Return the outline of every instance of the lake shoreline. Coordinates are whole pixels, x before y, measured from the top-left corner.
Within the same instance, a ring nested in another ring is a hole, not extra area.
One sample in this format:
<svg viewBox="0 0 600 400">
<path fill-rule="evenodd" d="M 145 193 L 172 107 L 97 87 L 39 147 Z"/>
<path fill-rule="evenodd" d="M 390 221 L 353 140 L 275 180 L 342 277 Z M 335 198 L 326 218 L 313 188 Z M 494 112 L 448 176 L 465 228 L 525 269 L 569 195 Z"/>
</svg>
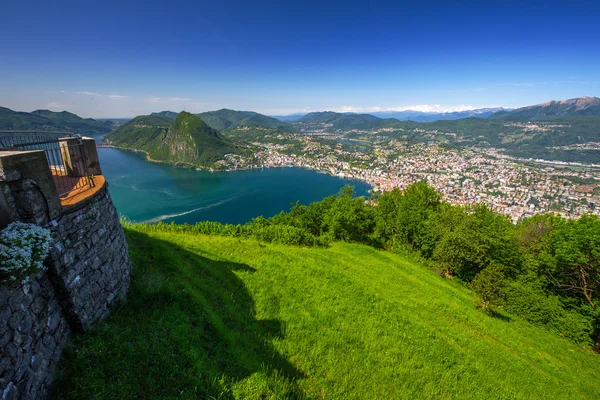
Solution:
<svg viewBox="0 0 600 400">
<path fill-rule="evenodd" d="M 101 146 L 96 146 L 99 148 L 107 148 L 119 150 L 130 151 L 134 153 L 144 153 L 146 161 L 153 163 L 170 166 L 174 168 L 194 170 L 197 171 L 205 171 L 213 173 L 224 172 L 232 172 L 264 169 L 285 168 L 296 168 L 315 172 L 336 178 L 345 180 L 363 182 L 368 184 L 373 190 L 374 183 L 365 178 L 342 176 L 331 173 L 328 169 L 322 169 L 312 168 L 305 166 L 292 165 L 270 166 L 252 166 L 245 168 L 241 168 L 221 170 L 215 170 L 211 168 L 205 168 L 197 166 L 193 164 L 180 162 L 173 163 L 173 162 L 152 159 L 147 152 L 143 150 L 116 146 L 103 142 Z M 189 167 L 184 166 L 189 164 Z M 176 164 L 178 164 L 184 165 L 182 166 Z"/>
<path fill-rule="evenodd" d="M 337 193 L 346 185 L 353 185 L 358 196 L 368 196 L 372 187 L 366 182 L 319 172 L 313 169 L 283 166 L 237 170 L 238 174 L 218 173 L 234 171 L 209 171 L 175 167 L 170 163 L 148 162 L 143 152 L 102 146 L 98 151 L 103 174 L 110 186 L 110 192 L 119 213 L 135 222 L 162 220 L 166 222 L 187 223 L 193 224 L 200 221 L 215 221 L 223 223 L 243 224 L 258 216 L 271 217 L 282 211 L 288 211 L 291 204 L 297 201 L 306 205 Z"/>
</svg>

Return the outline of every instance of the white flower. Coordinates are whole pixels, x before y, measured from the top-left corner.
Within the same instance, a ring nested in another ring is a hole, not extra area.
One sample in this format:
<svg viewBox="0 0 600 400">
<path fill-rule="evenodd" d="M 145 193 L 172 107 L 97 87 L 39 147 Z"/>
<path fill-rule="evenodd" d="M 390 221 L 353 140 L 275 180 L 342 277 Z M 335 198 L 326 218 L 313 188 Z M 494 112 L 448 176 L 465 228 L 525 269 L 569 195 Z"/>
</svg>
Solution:
<svg viewBox="0 0 600 400">
<path fill-rule="evenodd" d="M 35 225 L 19 222 L 13 222 L 0 232 L 0 280 L 4 281 L 8 280 L 13 281 L 22 278 L 22 283 L 28 282 L 30 275 L 44 269 L 43 262 L 47 255 L 52 239 L 50 231 Z"/>
</svg>

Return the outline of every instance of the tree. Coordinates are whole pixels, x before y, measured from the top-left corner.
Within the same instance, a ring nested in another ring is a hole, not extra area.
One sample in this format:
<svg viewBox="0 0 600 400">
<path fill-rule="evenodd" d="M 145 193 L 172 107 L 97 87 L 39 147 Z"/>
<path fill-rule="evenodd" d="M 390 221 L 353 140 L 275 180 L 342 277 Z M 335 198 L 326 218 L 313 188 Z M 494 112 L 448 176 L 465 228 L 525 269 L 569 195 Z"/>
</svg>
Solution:
<svg viewBox="0 0 600 400">
<path fill-rule="evenodd" d="M 323 229 L 329 237 L 335 240 L 352 241 L 362 241 L 373 231 L 374 221 L 371 207 L 366 204 L 364 197 L 354 197 L 354 188 L 347 185 L 340 190 L 340 191 L 323 217 Z"/>
<path fill-rule="evenodd" d="M 397 219 L 398 226 L 400 230 L 400 234 L 405 243 L 413 249 L 417 250 L 421 248 L 427 233 L 427 227 L 430 217 L 436 212 L 439 207 L 442 195 L 424 182 L 417 182 L 407 187 L 400 201 Z"/>
<path fill-rule="evenodd" d="M 479 205 L 472 207 L 444 207 L 433 226 L 433 231 L 438 236 L 433 253 L 433 258 L 444 266 L 448 273 L 455 274 L 463 280 L 469 282 L 481 271 L 493 262 L 505 266 L 507 273 L 514 274 L 520 265 L 520 255 L 516 242 L 514 227 L 504 216 L 495 213 L 484 205 Z"/>
<path fill-rule="evenodd" d="M 393 190 L 382 194 L 377 200 L 377 205 L 375 215 L 375 233 L 384 243 L 388 242 L 399 233 L 398 219 L 397 217 L 401 199 L 403 195 L 399 188 L 394 188 Z"/>
<path fill-rule="evenodd" d="M 497 307 L 505 305 L 507 298 L 507 286 L 505 276 L 502 267 L 498 265 L 491 265 L 486 268 L 477 274 L 471 283 L 471 287 L 478 298 L 479 306 L 485 310 L 493 310 Z"/>
<path fill-rule="evenodd" d="M 564 224 L 556 231 L 554 244 L 555 248 L 556 264 L 555 271 L 549 271 L 558 289 L 582 296 L 592 307 L 596 308 L 598 302 L 597 297 L 600 290 L 600 219 L 595 216 L 584 216 L 577 220 L 571 220 Z"/>
<path fill-rule="evenodd" d="M 391 243 L 399 242 L 413 250 L 421 250 L 427 241 L 429 230 L 428 225 L 432 216 L 436 213 L 441 203 L 441 194 L 423 182 L 418 182 L 408 186 L 403 193 L 397 188 L 379 197 L 376 213 L 376 232 L 384 242 Z"/>
<path fill-rule="evenodd" d="M 584 299 L 596 312 L 596 349 L 600 351 L 600 314 L 598 304 L 598 297 L 600 293 L 600 219 L 595 216 L 584 216 L 577 220 L 570 220 L 561 225 L 554 233 L 554 251 L 556 259 L 556 265 L 548 273 L 557 290 L 565 292 L 572 296 Z"/>
</svg>

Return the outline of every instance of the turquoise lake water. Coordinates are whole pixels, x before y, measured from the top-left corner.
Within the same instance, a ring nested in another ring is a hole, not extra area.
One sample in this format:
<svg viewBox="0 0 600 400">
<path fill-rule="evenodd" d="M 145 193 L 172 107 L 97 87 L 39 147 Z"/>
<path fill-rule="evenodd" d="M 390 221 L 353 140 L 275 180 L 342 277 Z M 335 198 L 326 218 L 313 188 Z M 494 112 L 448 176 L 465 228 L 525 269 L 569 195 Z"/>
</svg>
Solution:
<svg viewBox="0 0 600 400">
<path fill-rule="evenodd" d="M 283 210 L 289 210 L 290 204 L 296 201 L 306 204 L 323 199 L 338 192 L 340 188 L 347 184 L 355 186 L 357 195 L 366 195 L 371 187 L 365 182 L 338 178 L 312 171 L 298 168 L 277 168 L 227 172 L 211 172 L 177 168 L 166 165 L 147 162 L 141 154 L 110 148 L 99 148 L 98 151 L 103 174 L 108 182 L 111 195 L 120 215 L 125 216 L 136 222 L 155 222 L 160 221 L 182 223 L 193 223 L 207 220 L 225 223 L 244 223 L 257 216 L 270 217 Z"/>
</svg>

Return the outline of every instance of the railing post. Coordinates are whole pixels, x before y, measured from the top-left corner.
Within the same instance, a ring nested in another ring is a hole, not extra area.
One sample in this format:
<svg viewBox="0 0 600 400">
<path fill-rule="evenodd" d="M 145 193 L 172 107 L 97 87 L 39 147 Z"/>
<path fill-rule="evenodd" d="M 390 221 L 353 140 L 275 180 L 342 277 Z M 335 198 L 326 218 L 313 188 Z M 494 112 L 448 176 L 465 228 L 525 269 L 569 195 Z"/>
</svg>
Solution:
<svg viewBox="0 0 600 400">
<path fill-rule="evenodd" d="M 95 175 L 102 175 L 95 140 L 92 138 L 86 137 L 82 137 L 83 149 L 84 156 L 85 160 L 84 161 L 87 167 L 88 174 Z"/>
<path fill-rule="evenodd" d="M 76 139 L 63 138 L 59 140 L 59 146 L 66 170 L 68 176 L 79 177 L 87 176 L 87 172 L 85 170 L 85 159 L 84 153 L 81 148 L 81 143 Z"/>
</svg>

